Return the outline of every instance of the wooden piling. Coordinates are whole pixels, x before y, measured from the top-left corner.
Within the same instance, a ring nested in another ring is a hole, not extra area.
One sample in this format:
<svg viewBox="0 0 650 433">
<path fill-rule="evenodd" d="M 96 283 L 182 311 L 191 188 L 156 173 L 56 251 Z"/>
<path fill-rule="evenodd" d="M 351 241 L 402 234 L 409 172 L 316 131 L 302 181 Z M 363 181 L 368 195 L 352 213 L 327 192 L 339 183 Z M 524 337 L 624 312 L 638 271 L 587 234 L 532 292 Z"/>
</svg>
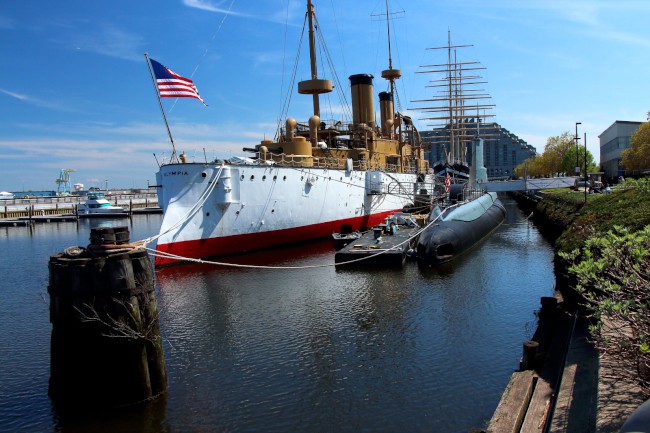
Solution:
<svg viewBox="0 0 650 433">
<path fill-rule="evenodd" d="M 53 326 L 51 340 L 51 371 L 49 393 L 56 405 L 110 407 L 133 404 L 153 399 L 166 392 L 167 384 L 164 357 L 158 322 L 158 314 L 152 266 L 146 251 L 134 249 L 106 249 L 104 253 L 97 247 L 103 245 L 117 245 L 116 230 L 122 244 L 128 244 L 128 228 L 108 231 L 104 228 L 91 229 L 91 251 L 78 247 L 68 248 L 65 252 L 52 256 L 49 263 L 50 277 L 48 291 L 50 295 L 50 320 Z"/>
<path fill-rule="evenodd" d="M 537 365 L 537 354 L 539 346 L 538 342 L 530 340 L 523 342 L 523 353 L 522 358 L 520 364 L 520 371 L 530 370 L 534 370 Z"/>
</svg>

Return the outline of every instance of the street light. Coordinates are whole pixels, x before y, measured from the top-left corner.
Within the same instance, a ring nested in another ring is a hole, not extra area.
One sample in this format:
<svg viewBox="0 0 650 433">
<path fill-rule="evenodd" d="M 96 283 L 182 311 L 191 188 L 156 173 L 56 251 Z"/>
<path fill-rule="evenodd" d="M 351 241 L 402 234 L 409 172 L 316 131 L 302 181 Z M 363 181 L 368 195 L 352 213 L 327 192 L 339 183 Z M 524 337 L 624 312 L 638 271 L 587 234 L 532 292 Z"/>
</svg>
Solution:
<svg viewBox="0 0 650 433">
<path fill-rule="evenodd" d="M 579 151 L 578 140 L 580 139 L 578 136 L 578 125 L 581 125 L 581 122 L 576 122 L 575 125 L 575 134 L 576 154 L 576 167 L 575 169 L 576 175 L 579 175 L 580 171 L 579 155 Z"/>
<path fill-rule="evenodd" d="M 585 175 L 585 189 L 584 202 L 586 205 L 587 199 L 587 190 L 588 180 L 587 159 L 587 142 L 586 131 L 584 134 L 584 141 L 585 151 L 584 155 Z"/>
</svg>

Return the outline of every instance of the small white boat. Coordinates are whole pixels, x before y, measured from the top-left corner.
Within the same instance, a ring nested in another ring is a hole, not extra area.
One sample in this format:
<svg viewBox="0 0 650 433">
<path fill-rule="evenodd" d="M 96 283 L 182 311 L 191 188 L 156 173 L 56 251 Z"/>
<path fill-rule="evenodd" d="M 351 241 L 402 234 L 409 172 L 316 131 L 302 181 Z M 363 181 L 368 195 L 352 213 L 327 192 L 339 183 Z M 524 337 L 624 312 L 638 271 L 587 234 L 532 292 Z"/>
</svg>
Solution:
<svg viewBox="0 0 650 433">
<path fill-rule="evenodd" d="M 12 193 L 4 191 L 0 192 L 0 200 L 12 200 L 14 199 L 14 195 Z"/>
<path fill-rule="evenodd" d="M 109 201 L 105 197 L 103 193 L 94 193 L 88 194 L 86 202 L 77 205 L 77 211 L 79 215 L 100 214 L 120 214 L 127 213 L 123 207 L 111 205 Z"/>
</svg>

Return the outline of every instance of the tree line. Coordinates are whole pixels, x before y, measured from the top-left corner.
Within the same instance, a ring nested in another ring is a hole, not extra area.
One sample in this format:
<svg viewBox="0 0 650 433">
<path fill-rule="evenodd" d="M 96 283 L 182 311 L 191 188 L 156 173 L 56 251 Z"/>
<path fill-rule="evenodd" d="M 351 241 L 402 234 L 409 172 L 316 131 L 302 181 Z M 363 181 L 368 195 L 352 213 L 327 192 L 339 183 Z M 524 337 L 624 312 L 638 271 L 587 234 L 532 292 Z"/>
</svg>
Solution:
<svg viewBox="0 0 650 433">
<path fill-rule="evenodd" d="M 542 153 L 527 159 L 515 168 L 514 174 L 520 177 L 525 175 L 537 177 L 553 176 L 560 173 L 571 176 L 572 175 L 589 173 L 599 171 L 599 167 L 595 164 L 593 155 L 586 148 L 579 138 L 567 131 L 558 136 L 549 137 Z M 622 166 L 625 171 L 650 170 L 650 122 L 643 122 L 630 139 L 630 148 L 623 150 L 622 155 Z"/>
</svg>

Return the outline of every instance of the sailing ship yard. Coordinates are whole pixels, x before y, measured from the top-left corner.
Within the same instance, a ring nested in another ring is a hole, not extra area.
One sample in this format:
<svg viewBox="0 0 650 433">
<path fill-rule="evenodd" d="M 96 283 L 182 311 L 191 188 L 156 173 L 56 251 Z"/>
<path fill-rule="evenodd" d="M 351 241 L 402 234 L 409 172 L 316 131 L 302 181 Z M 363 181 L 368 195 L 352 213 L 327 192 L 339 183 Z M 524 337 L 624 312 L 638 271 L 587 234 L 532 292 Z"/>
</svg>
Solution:
<svg viewBox="0 0 650 433">
<path fill-rule="evenodd" d="M 484 64 L 463 54 L 474 45 L 456 42 L 454 32 L 443 30 L 445 45 L 426 48 L 417 70 L 402 71 L 395 61 L 406 47 L 396 42 L 394 24 L 405 12 L 395 12 L 388 0 L 381 1 L 382 11 L 371 15 L 387 38 L 373 37 L 379 60 L 351 71 L 337 64 L 327 43 L 337 31 L 318 21 L 316 0 L 303 0 L 300 12 L 304 17 L 292 67 L 284 69 L 280 91 L 277 113 L 267 112 L 268 100 L 257 107 L 250 97 L 269 72 L 238 88 L 241 105 L 252 111 L 264 107 L 265 125 L 275 129 L 259 134 L 260 118 L 239 119 L 236 152 L 224 133 L 227 121 L 217 123 L 216 136 L 199 150 L 191 135 L 205 127 L 174 114 L 175 108 L 192 104 L 201 109 L 232 103 L 207 97 L 198 90 L 229 87 L 219 76 L 215 85 L 186 65 L 189 60 L 156 47 L 143 55 L 151 83 L 150 113 L 160 116 L 159 135 L 167 138 L 149 144 L 156 168 L 146 189 L 99 188 L 73 182 L 72 177 L 101 167 L 101 155 L 87 169 L 70 153 L 70 168 L 60 170 L 52 196 L 31 196 L 12 187 L 0 193 L 0 226 L 8 239 L 19 232 L 30 249 L 38 236 L 75 232 L 65 239 L 80 239 L 79 232 L 90 228 L 90 243 L 52 252 L 47 263 L 49 302 L 47 312 L 51 324 L 49 381 L 42 381 L 51 414 L 39 420 L 36 428 L 106 427 L 88 419 L 108 411 L 129 426 L 143 410 L 141 431 L 212 430 L 255 431 L 273 417 L 272 431 L 383 430 L 379 425 L 354 418 L 357 405 L 370 404 L 369 413 L 381 418 L 376 401 L 386 399 L 392 411 L 435 382 L 427 374 L 458 376 L 454 366 L 429 365 L 420 358 L 434 359 L 435 331 L 449 338 L 448 352 L 465 331 L 483 336 L 484 344 L 465 359 L 471 382 L 456 386 L 482 396 L 480 378 L 501 341 L 476 323 L 454 321 L 447 309 L 460 308 L 465 315 L 471 296 L 486 297 L 476 315 L 508 307 L 497 286 L 484 289 L 495 279 L 490 264 L 500 247 L 514 255 L 499 266 L 499 277 L 514 282 L 516 248 L 535 248 L 532 217 L 521 213 L 536 207 L 546 189 L 575 189 L 582 182 L 587 204 L 587 135 L 584 139 L 584 173 L 553 173 L 546 177 L 515 176 L 514 168 L 536 156 L 536 148 L 499 125 Z M 600 425 L 603 409 L 588 402 L 598 384 L 586 383 L 585 374 L 599 382 L 598 361 L 581 304 L 556 285 L 548 260 L 553 260 L 553 244 L 543 245 L 534 261 L 544 279 L 534 291 L 539 307 L 516 325 L 529 339 L 520 342 L 507 385 L 485 419 L 484 402 L 473 402 L 483 419 L 444 424 L 476 433 L 529 432 L 572 433 Z M 427 412 L 410 425 L 409 415 L 382 428 L 421 431 L 438 424 Z M 205 1 L 182 0 L 186 6 L 224 15 L 211 44 L 233 11 Z M 392 362 L 405 372 L 408 394 L 395 393 Z M 28 431 L 29 423 L 1 421 L 16 407 L 5 409 L 0 399 L 0 427 Z M 401 83 L 414 77 L 424 82 L 416 97 L 405 97 Z M 248 301 L 242 294 L 250 285 L 259 298 L 253 309 L 235 310 Z M 197 399 L 212 413 L 216 399 L 222 412 L 198 421 L 184 418 L 205 414 Z M 337 293 L 302 293 L 330 283 Z M 363 370 L 361 392 L 348 378 Z M 335 303 L 320 311 L 317 297 Z M 457 290 L 466 287 L 468 294 L 449 302 Z M 512 228 L 519 230 L 517 239 L 501 235 Z M 190 363 L 214 372 L 195 374 Z M 359 310 L 343 308 L 345 302 L 362 304 Z M 254 391 L 270 395 L 259 405 Z M 333 326 L 328 321 L 350 323 L 351 328 Z M 381 328 L 393 319 L 396 332 Z M 236 53 L 225 48 L 218 54 L 226 58 Z M 524 293 L 509 292 L 507 298 L 524 298 Z M 578 121 L 575 138 L 576 158 L 579 152 Z M 505 311 L 496 322 L 511 323 Z M 225 382 L 213 382 L 210 375 L 218 373 Z M 241 373 L 255 384 L 237 382 Z M 397 354 L 416 367 L 406 369 Z M 440 393 L 455 393 L 454 383 Z M 307 358 L 305 372 L 295 369 Z M 129 231 L 143 235 L 132 241 Z M 135 153 L 115 158 L 131 160 Z M 449 276 L 470 268 L 468 274 Z"/>
</svg>

